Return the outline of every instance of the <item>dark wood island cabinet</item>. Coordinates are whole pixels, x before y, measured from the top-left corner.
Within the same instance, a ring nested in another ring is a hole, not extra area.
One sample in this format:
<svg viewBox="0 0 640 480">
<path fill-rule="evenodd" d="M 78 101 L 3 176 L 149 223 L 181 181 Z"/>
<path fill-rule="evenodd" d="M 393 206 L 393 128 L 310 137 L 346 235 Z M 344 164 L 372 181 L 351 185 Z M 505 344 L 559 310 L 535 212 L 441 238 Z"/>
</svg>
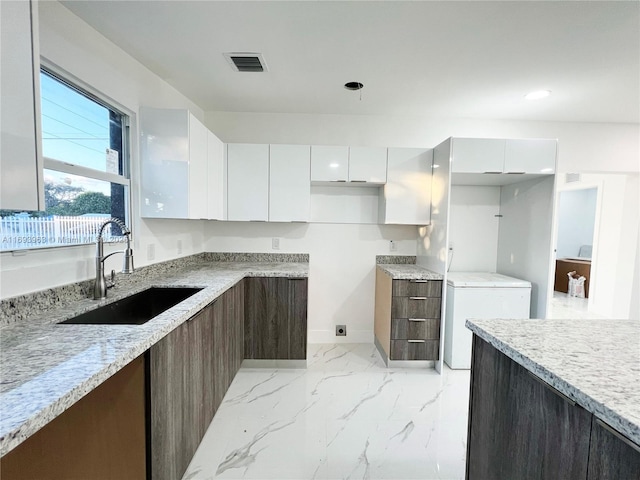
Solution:
<svg viewBox="0 0 640 480">
<path fill-rule="evenodd" d="M 588 411 L 484 340 L 474 334 L 473 346 L 466 470 L 467 480 L 533 479 L 566 480 L 640 480 L 640 447 Z"/>
</svg>

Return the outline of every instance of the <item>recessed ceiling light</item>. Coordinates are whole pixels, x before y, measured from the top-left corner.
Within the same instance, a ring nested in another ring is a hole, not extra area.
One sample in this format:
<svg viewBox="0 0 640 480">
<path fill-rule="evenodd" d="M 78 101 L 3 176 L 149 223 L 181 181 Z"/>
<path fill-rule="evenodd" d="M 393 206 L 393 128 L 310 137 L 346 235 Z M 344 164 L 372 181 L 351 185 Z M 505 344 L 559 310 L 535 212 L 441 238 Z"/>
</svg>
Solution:
<svg viewBox="0 0 640 480">
<path fill-rule="evenodd" d="M 537 90 L 539 91 L 534 91 L 529 93 L 525 95 L 525 99 L 530 100 L 535 100 L 544 98 L 548 97 L 551 93 L 551 91 L 549 90 Z"/>
<path fill-rule="evenodd" d="M 344 86 L 345 89 L 356 91 L 362 89 L 364 85 L 362 83 L 358 82 L 347 82 Z"/>
</svg>

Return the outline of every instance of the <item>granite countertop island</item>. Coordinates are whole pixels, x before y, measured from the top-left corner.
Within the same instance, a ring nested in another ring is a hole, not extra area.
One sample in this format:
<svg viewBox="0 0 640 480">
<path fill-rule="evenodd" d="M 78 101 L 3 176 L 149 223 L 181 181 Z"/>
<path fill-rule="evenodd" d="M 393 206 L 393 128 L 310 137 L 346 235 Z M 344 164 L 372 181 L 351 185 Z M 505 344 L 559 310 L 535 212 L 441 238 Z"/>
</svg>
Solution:
<svg viewBox="0 0 640 480">
<path fill-rule="evenodd" d="M 640 320 L 487 320 L 466 320 L 466 326 L 476 335 L 516 362 L 640 446 Z"/>
<path fill-rule="evenodd" d="M 216 257 L 201 256 L 186 262 L 168 262 L 163 266 L 143 267 L 130 276 L 118 275 L 118 286 L 110 290 L 106 300 L 96 301 L 84 297 L 60 302 L 60 296 L 78 295 L 79 286 L 69 286 L 22 298 L 3 300 L 1 315 L 3 325 L 0 332 L 0 455 L 4 455 L 144 352 L 181 324 L 197 313 L 245 277 L 259 276 L 299 278 L 308 278 L 308 256 L 302 256 L 305 260 L 279 262 L 268 257 L 263 261 L 258 257 L 250 256 L 233 261 L 215 261 Z M 153 286 L 183 286 L 204 288 L 199 292 L 142 325 L 57 325 L 64 320 Z"/>
</svg>

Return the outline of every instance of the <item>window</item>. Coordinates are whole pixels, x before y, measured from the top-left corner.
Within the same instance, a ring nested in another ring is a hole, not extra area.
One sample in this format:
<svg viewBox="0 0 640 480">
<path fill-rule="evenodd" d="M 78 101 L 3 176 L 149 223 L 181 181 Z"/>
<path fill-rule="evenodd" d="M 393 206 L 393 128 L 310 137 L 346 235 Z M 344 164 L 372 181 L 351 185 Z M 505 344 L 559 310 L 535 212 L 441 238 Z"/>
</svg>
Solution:
<svg viewBox="0 0 640 480">
<path fill-rule="evenodd" d="M 105 219 L 113 217 L 120 219 L 129 225 L 129 175 L 127 149 L 128 117 L 94 96 L 74 86 L 43 68 L 41 72 L 41 122 L 44 177 L 45 212 L 0 211 L 0 247 L 2 251 L 94 243 L 100 225 Z M 117 241 L 122 234 L 114 224 L 105 229 L 105 240 Z"/>
</svg>

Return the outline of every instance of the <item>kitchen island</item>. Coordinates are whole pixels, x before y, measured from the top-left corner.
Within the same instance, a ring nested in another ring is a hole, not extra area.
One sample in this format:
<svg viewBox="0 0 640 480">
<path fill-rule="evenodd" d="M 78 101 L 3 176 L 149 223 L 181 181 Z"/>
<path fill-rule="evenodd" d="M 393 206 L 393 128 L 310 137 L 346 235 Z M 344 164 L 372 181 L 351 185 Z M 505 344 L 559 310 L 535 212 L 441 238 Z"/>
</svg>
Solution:
<svg viewBox="0 0 640 480">
<path fill-rule="evenodd" d="M 211 318 L 198 319 L 202 314 L 213 315 L 212 305 L 233 290 L 243 290 L 244 278 L 277 278 L 291 281 L 308 278 L 308 255 L 298 255 L 291 258 L 252 254 L 243 257 L 235 254 L 222 255 L 205 253 L 187 258 L 141 268 L 129 276 L 118 276 L 118 286 L 109 291 L 108 299 L 96 301 L 84 297 L 87 285 L 77 284 L 2 301 L 2 329 L 0 333 L 0 452 L 3 457 L 74 406 L 124 371 L 162 342 L 179 332 L 183 325 L 206 324 Z M 194 287 L 203 289 L 142 325 L 58 325 L 59 322 L 153 286 Z M 237 313 L 242 311 L 243 300 L 233 306 L 230 299 L 226 304 L 231 308 L 228 313 L 222 312 L 222 317 L 238 319 Z M 138 371 L 131 371 L 132 379 L 144 374 L 145 359 Z M 304 340 L 306 346 L 306 296 L 304 302 Z M 187 344 L 187 352 L 194 350 Z"/>
<path fill-rule="evenodd" d="M 640 321 L 626 320 L 468 320 L 465 325 L 474 332 L 467 456 L 467 478 L 541 478 L 590 479 L 605 478 L 640 479 Z"/>
</svg>

